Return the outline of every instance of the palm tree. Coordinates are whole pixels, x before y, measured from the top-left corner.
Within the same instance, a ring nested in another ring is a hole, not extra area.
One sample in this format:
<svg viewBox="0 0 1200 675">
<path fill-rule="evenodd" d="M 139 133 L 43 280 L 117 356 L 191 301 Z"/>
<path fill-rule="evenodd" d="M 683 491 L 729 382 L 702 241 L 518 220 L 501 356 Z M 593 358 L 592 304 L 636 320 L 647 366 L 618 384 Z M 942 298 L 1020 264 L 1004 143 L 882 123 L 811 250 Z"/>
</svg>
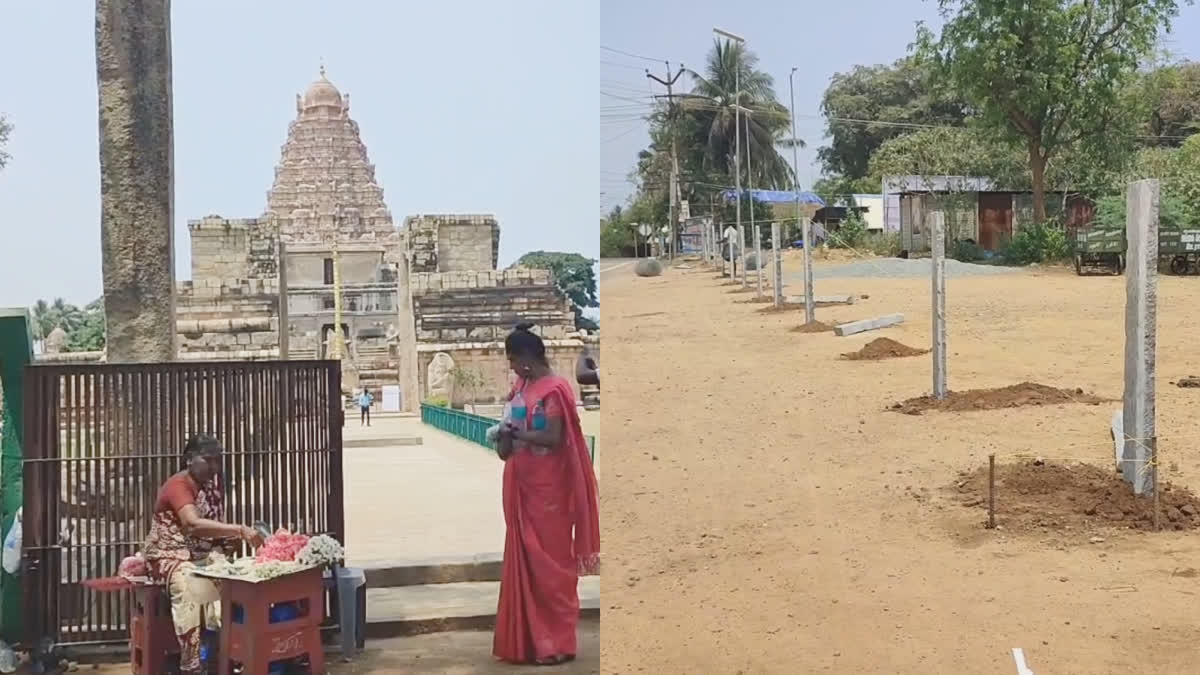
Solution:
<svg viewBox="0 0 1200 675">
<path fill-rule="evenodd" d="M 45 300 L 39 299 L 32 308 L 32 315 L 35 338 L 42 341 L 53 329 L 57 325 L 56 320 L 52 313 L 50 306 Z"/>
<path fill-rule="evenodd" d="M 758 57 L 741 44 L 717 40 L 708 56 L 704 75 L 689 70 L 693 83 L 692 92 L 683 99 L 683 109 L 693 124 L 682 124 L 680 132 L 694 134 L 690 141 L 693 146 L 703 147 L 704 170 L 733 178 L 735 172 L 736 126 L 735 106 L 742 106 L 742 169 L 744 184 L 762 188 L 786 188 L 792 184 L 792 171 L 787 161 L 779 152 L 780 144 L 785 142 L 789 126 L 789 111 L 777 100 L 771 76 L 756 69 Z M 751 162 L 743 161 L 748 150 Z"/>
</svg>

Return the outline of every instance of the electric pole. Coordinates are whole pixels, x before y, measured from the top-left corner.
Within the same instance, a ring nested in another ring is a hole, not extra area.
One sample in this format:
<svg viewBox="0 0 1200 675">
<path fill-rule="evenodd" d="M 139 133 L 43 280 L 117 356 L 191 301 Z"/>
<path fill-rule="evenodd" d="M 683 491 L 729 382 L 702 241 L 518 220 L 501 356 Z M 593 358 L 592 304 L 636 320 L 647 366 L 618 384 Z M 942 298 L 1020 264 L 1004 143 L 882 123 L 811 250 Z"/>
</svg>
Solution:
<svg viewBox="0 0 1200 675">
<path fill-rule="evenodd" d="M 666 80 L 658 78 L 646 70 L 647 77 L 667 87 L 668 111 L 668 127 L 671 140 L 671 171 L 669 187 L 669 224 L 670 236 L 669 259 L 673 261 L 677 242 L 676 226 L 677 202 L 679 197 L 678 168 L 675 127 L 676 117 L 676 107 L 673 95 L 673 85 L 684 73 L 684 67 L 681 63 L 679 69 L 672 77 L 669 60 L 666 64 Z"/>
</svg>

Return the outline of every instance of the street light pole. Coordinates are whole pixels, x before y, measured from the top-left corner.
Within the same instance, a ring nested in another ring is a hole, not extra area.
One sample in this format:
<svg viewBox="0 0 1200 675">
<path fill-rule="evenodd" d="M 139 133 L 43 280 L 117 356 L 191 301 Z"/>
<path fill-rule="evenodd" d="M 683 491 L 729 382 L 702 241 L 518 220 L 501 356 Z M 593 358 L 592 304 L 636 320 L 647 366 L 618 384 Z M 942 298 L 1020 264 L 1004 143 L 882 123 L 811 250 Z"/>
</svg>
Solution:
<svg viewBox="0 0 1200 675">
<path fill-rule="evenodd" d="M 793 179 L 795 198 L 795 214 L 801 225 L 802 242 L 804 261 L 804 291 L 806 324 L 815 323 L 815 306 L 812 289 L 812 261 L 809 236 L 810 226 L 808 219 L 802 217 L 800 213 L 800 194 L 798 180 L 798 144 L 796 132 L 796 124 L 793 77 L 798 68 L 794 66 L 789 74 L 789 88 L 791 107 L 792 146 L 793 150 Z"/>
<path fill-rule="evenodd" d="M 744 230 L 741 220 L 741 199 L 742 195 L 740 175 L 740 141 L 741 131 L 740 106 L 741 102 L 740 97 L 740 60 L 735 63 L 735 178 L 736 204 L 736 217 L 739 254 L 745 255 L 745 241 Z M 744 47 L 745 41 L 742 37 L 733 33 L 714 27 L 713 32 L 731 42 L 735 43 L 740 47 Z M 748 284 L 745 268 L 743 264 L 742 275 L 742 285 L 745 289 Z M 736 263 L 734 267 L 736 281 Z"/>
</svg>

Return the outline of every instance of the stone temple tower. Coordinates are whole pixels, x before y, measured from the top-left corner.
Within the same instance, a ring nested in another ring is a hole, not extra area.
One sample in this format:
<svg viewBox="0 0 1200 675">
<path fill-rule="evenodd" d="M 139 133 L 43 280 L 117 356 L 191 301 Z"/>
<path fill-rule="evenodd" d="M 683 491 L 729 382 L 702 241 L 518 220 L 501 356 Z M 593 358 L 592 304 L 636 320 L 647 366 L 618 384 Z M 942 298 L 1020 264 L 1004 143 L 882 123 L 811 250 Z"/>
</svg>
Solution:
<svg viewBox="0 0 1200 675">
<path fill-rule="evenodd" d="M 349 94 L 343 94 L 328 80 L 322 67 L 318 78 L 303 94 L 296 97 L 296 118 L 290 124 L 272 186 L 268 192 L 265 218 L 274 220 L 283 243 L 327 243 L 336 228 L 339 241 L 383 240 L 395 235 L 396 229 L 383 197 L 383 190 L 375 180 L 375 167 L 370 162 L 356 122 L 350 118 Z"/>
</svg>

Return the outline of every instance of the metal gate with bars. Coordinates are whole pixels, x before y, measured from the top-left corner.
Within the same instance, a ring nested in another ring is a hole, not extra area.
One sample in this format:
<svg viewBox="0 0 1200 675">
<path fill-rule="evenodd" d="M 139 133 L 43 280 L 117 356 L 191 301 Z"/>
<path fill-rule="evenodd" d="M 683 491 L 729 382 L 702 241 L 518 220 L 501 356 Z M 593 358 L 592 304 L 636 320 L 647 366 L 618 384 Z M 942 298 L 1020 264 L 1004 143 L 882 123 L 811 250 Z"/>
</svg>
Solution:
<svg viewBox="0 0 1200 675">
<path fill-rule="evenodd" d="M 175 363 L 35 365 L 26 368 L 24 419 L 23 595 L 26 638 L 30 645 L 47 636 L 63 647 L 124 642 L 128 637 L 129 593 L 94 593 L 82 585 L 84 579 L 114 576 L 121 559 L 138 551 L 149 525 L 158 487 L 171 475 L 183 469 L 181 452 L 187 437 L 196 432 L 214 433 L 224 444 L 225 519 L 245 525 L 257 520 L 307 533 L 329 533 L 344 542 L 341 371 L 336 361 L 258 361 L 254 362 L 179 362 Z"/>
</svg>

